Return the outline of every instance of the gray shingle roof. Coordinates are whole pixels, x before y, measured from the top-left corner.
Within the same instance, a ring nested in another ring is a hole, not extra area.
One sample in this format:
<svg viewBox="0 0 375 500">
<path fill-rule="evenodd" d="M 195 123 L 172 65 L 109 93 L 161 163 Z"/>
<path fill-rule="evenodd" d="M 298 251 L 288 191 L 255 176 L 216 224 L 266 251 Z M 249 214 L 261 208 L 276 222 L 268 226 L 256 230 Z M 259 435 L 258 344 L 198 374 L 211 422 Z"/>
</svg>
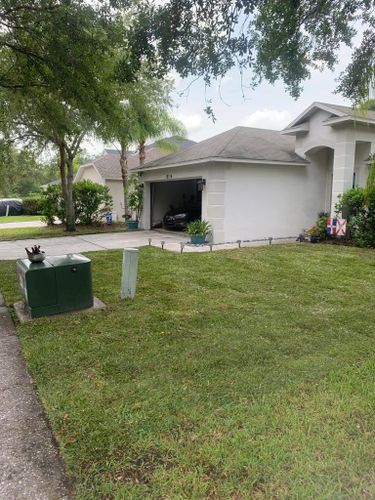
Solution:
<svg viewBox="0 0 375 500">
<path fill-rule="evenodd" d="M 339 105 L 321 102 L 314 102 L 288 125 L 283 131 L 284 133 L 293 132 L 293 128 L 308 121 L 309 117 L 316 112 L 316 109 L 323 109 L 332 115 L 325 121 L 329 124 L 331 119 L 338 118 L 345 121 L 366 121 L 370 123 L 375 120 L 375 111 L 371 111 L 363 112 L 349 106 Z"/>
<path fill-rule="evenodd" d="M 236 127 L 232 129 L 205 140 L 190 147 L 189 148 L 153 161 L 147 162 L 141 169 L 161 166 L 190 164 L 199 161 L 213 159 L 241 160 L 278 162 L 295 163 L 309 163 L 295 153 L 295 138 L 281 135 L 279 131 L 245 127 Z"/>
<path fill-rule="evenodd" d="M 360 112 L 359 110 L 348 106 L 339 105 L 326 103 L 321 102 L 316 104 L 322 104 L 339 112 L 351 117 L 362 118 L 368 118 L 374 120 L 375 120 L 375 111 Z"/>
<path fill-rule="evenodd" d="M 90 165 L 94 165 L 104 180 L 121 180 L 120 157 L 120 152 L 114 149 L 106 149 L 103 155 L 90 162 Z M 169 152 L 159 148 L 154 144 L 146 145 L 146 162 L 157 160 L 169 154 Z M 139 157 L 137 152 L 128 152 L 128 165 L 129 171 L 139 167 Z M 182 140 L 182 141 L 172 137 L 167 139 L 167 141 L 177 145 L 182 149 L 190 146 L 196 144 L 194 141 L 188 140 Z"/>
</svg>

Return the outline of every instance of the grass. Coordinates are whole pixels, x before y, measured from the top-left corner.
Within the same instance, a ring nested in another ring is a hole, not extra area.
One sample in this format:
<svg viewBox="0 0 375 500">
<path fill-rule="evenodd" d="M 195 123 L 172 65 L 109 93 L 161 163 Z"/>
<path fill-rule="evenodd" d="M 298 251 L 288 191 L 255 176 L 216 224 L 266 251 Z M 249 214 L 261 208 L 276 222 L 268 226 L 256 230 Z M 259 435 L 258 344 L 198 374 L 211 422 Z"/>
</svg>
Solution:
<svg viewBox="0 0 375 500">
<path fill-rule="evenodd" d="M 95 294 L 107 304 L 106 311 L 40 319 L 18 327 L 24 354 L 74 483 L 76 499 L 154 499 L 345 498 L 375 498 L 374 449 L 375 369 L 374 341 L 375 253 L 370 250 L 305 244 L 180 255 L 152 248 L 141 248 L 137 297 L 132 302 L 119 300 L 121 251 L 91 253 Z M 14 262 L 0 262 L 0 286 L 9 304 L 19 298 Z"/>
<path fill-rule="evenodd" d="M 41 219 L 41 216 L 23 215 L 19 215 L 21 216 L 0 216 L 0 224 L 7 223 L 27 222 L 38 221 Z"/>
<path fill-rule="evenodd" d="M 0 241 L 40 238 L 44 238 L 66 236 L 76 236 L 84 234 L 91 234 L 111 232 L 121 232 L 125 230 L 124 223 L 116 223 L 109 226 L 108 225 L 98 226 L 77 226 L 76 231 L 72 233 L 65 230 L 64 226 L 60 225 L 41 227 L 26 227 L 20 228 L 0 229 Z"/>
</svg>

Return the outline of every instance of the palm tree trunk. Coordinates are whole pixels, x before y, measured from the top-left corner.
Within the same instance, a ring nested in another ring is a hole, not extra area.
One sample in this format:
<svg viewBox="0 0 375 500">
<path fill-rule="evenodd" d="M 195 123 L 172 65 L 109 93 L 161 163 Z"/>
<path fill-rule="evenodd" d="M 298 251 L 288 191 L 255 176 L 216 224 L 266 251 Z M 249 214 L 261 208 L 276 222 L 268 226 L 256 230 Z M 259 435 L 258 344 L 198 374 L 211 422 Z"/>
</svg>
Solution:
<svg viewBox="0 0 375 500">
<path fill-rule="evenodd" d="M 144 164 L 146 159 L 145 142 L 146 141 L 141 141 L 139 144 L 139 164 L 141 168 Z"/>
<path fill-rule="evenodd" d="M 125 222 L 127 222 L 129 209 L 128 208 L 128 172 L 127 149 L 127 143 L 121 143 L 120 162 L 122 181 L 123 185 L 124 201 L 124 212 Z"/>
</svg>

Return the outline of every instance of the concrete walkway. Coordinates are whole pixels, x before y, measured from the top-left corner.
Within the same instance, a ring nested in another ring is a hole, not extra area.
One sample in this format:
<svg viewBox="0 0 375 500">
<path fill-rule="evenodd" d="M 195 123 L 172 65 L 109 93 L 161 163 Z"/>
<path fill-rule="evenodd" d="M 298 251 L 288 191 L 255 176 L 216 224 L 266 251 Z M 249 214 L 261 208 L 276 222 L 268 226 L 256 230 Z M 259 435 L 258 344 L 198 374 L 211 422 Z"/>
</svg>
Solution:
<svg viewBox="0 0 375 500">
<path fill-rule="evenodd" d="M 46 223 L 38 220 L 33 221 L 19 222 L 0 223 L 0 230 L 3 229 L 21 228 L 34 227 L 43 227 L 47 225 Z"/>
<path fill-rule="evenodd" d="M 183 251 L 184 253 L 217 251 L 238 248 L 238 242 L 231 243 L 219 244 L 211 246 L 207 244 L 195 246 L 188 243 L 189 238 L 185 233 L 157 230 L 153 231 L 141 231 L 113 233 L 100 233 L 88 235 L 76 236 L 68 236 L 52 238 L 41 238 L 24 240 L 6 241 L 0 241 L 0 260 L 12 260 L 20 258 L 26 258 L 25 247 L 29 247 L 35 244 L 39 244 L 44 251 L 49 255 L 58 255 L 72 253 L 76 253 L 114 249 L 121 249 L 127 247 L 139 247 L 149 245 L 151 239 L 151 245 L 156 247 L 161 248 L 163 242 L 163 248 L 172 252 L 181 253 L 181 243 L 184 244 Z M 269 245 L 268 238 L 264 240 L 241 242 L 241 247 L 251 247 Z M 279 239 L 273 239 L 271 244 L 296 242 L 294 237 Z"/>
<path fill-rule="evenodd" d="M 19 342 L 14 326 L 0 294 L 0 428 L 0 498 L 6 500 L 54 500 L 70 498 L 69 488 L 62 461 L 53 440 L 51 432 L 45 420 L 42 407 L 36 396 L 31 380 L 27 372 L 20 350 Z"/>
<path fill-rule="evenodd" d="M 25 251 L 25 247 L 29 247 L 37 243 L 49 255 L 58 255 L 70 253 L 78 253 L 92 251 L 99 251 L 111 249 L 120 249 L 126 247 L 141 247 L 149 244 L 149 238 L 152 238 L 152 244 L 161 247 L 161 241 L 165 241 L 165 248 L 170 247 L 180 248 L 180 241 L 186 242 L 187 238 L 185 234 L 181 233 L 157 231 L 128 231 L 130 232 L 106 233 L 101 233 L 77 236 L 67 236 L 52 238 L 39 238 L 23 240 L 5 241 L 0 241 L 0 260 L 11 260 L 26 257 Z"/>
</svg>

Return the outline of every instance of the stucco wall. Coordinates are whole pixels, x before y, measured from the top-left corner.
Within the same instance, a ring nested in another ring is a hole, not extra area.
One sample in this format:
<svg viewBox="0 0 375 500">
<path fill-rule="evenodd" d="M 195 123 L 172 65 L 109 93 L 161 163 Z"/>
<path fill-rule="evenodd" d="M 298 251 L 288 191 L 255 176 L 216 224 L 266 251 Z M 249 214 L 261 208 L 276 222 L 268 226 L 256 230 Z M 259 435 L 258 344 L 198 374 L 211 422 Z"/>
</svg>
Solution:
<svg viewBox="0 0 375 500">
<path fill-rule="evenodd" d="M 79 180 L 90 180 L 93 182 L 104 185 L 104 181 L 97 171 L 93 166 L 89 166 L 81 169 L 81 176 Z"/>
<path fill-rule="evenodd" d="M 326 165 L 300 166 L 277 166 L 225 163 L 217 163 L 192 167 L 182 167 L 174 169 L 162 169 L 143 173 L 142 178 L 145 188 L 145 205 L 143 217 L 143 227 L 150 228 L 150 182 L 202 177 L 206 180 L 206 186 L 202 194 L 202 217 L 210 222 L 213 229 L 213 241 L 217 243 L 242 239 L 251 239 L 272 237 L 282 237 L 298 235 L 301 230 L 310 226 L 315 220 L 318 212 L 325 209 L 325 189 L 327 173 Z M 170 184 L 172 190 L 174 184 Z"/>
<path fill-rule="evenodd" d="M 328 147 L 334 149 L 333 164 L 332 186 L 331 203 L 331 212 L 334 213 L 335 205 L 340 194 L 353 186 L 353 174 L 355 171 L 355 184 L 361 186 L 365 185 L 368 171 L 365 161 L 369 153 L 375 151 L 375 128 L 363 125 L 357 122 L 351 123 L 345 122 L 333 125 L 326 124 L 325 121 L 331 117 L 331 114 L 322 110 L 317 110 L 309 119 L 309 132 L 302 134 L 298 134 L 296 140 L 296 152 L 302 156 L 308 155 L 308 153 L 318 147 Z"/>
<path fill-rule="evenodd" d="M 113 199 L 113 206 L 114 218 L 120 222 L 125 220 L 122 216 L 124 214 L 123 203 L 123 188 L 121 180 L 106 180 L 106 184 L 109 188 L 110 193 Z"/>
<path fill-rule="evenodd" d="M 269 237 L 280 237 L 297 236 L 303 229 L 312 225 L 316 218 L 319 211 L 324 210 L 326 173 L 324 168 L 309 166 L 295 166 L 237 165 L 233 164 L 227 172 L 225 199 L 225 217 L 224 232 L 226 241 L 234 241 L 238 239 L 261 239 Z"/>
</svg>

